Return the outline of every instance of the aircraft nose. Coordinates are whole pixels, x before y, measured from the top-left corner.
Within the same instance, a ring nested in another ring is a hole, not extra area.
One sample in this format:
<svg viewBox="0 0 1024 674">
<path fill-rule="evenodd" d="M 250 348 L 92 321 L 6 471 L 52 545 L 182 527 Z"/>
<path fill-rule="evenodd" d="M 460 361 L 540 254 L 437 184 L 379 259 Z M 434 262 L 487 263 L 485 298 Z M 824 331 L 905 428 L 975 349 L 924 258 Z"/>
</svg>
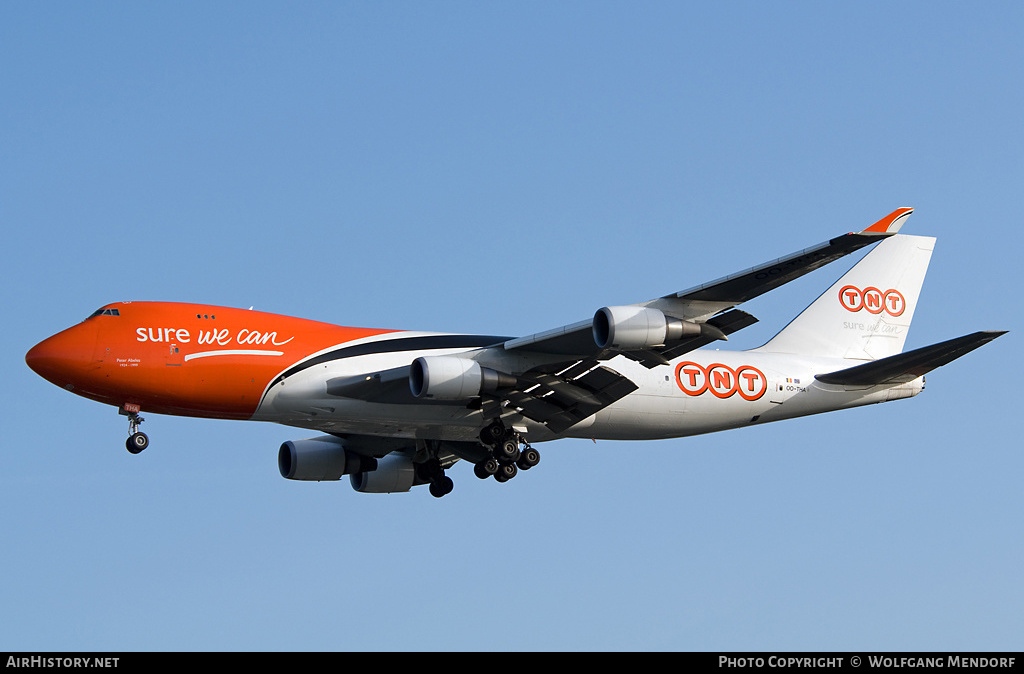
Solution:
<svg viewBox="0 0 1024 674">
<path fill-rule="evenodd" d="M 39 375 L 57 385 L 64 386 L 74 381 L 77 375 L 91 363 L 95 344 L 95 331 L 79 325 L 60 332 L 38 343 L 27 352 L 25 359 L 28 366 Z"/>
</svg>

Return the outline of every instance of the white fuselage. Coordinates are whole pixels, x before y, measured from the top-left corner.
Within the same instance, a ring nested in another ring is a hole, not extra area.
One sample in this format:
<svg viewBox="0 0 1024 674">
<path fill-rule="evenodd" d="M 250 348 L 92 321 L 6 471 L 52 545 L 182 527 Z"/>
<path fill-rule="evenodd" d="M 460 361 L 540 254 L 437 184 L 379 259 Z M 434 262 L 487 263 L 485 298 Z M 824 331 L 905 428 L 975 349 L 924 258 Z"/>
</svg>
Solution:
<svg viewBox="0 0 1024 674">
<path fill-rule="evenodd" d="M 812 359 L 786 354 L 745 351 L 696 350 L 665 365 L 649 368 L 621 355 L 602 363 L 636 383 L 637 390 L 558 435 L 509 408 L 502 419 L 532 443 L 564 437 L 627 440 L 659 439 L 694 435 L 914 396 L 923 389 L 923 377 L 899 386 L 835 386 L 816 381 L 814 375 L 850 367 L 858 362 L 845 359 Z M 324 363 L 303 370 L 269 387 L 253 419 L 339 434 L 357 434 L 459 441 L 475 440 L 482 425 L 481 411 L 459 402 L 375 402 L 327 394 L 326 381 L 407 366 L 418 356 L 459 354 L 471 358 L 477 352 L 454 349 L 435 350 L 367 354 Z"/>
</svg>

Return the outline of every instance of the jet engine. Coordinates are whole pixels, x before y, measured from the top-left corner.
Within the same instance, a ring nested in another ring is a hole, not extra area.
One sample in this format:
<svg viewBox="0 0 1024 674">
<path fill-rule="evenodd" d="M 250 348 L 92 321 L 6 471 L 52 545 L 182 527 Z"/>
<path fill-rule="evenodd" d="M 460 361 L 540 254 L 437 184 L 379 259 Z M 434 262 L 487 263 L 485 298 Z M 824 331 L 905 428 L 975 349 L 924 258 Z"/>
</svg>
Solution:
<svg viewBox="0 0 1024 674">
<path fill-rule="evenodd" d="M 688 337 L 702 334 L 702 325 L 668 317 L 661 310 L 637 306 L 614 306 L 603 308 L 597 311 L 593 320 L 593 337 L 597 346 L 602 349 L 611 348 L 623 350 L 643 349 L 659 346 Z"/>
<path fill-rule="evenodd" d="M 513 387 L 517 382 L 514 376 L 480 366 L 476 361 L 456 356 L 423 356 L 415 359 L 411 365 L 409 377 L 410 389 L 414 397 L 444 400 L 463 400 L 477 396 L 483 393 L 492 393 L 500 389 Z"/>
<path fill-rule="evenodd" d="M 344 441 L 337 437 L 328 435 L 303 440 L 289 441 L 282 444 L 279 450 L 278 462 L 281 475 L 288 479 L 310 481 L 325 481 L 340 480 L 341 476 L 366 471 L 372 471 L 377 465 L 376 459 L 357 454 L 346 449 Z"/>
<path fill-rule="evenodd" d="M 408 492 L 415 483 L 416 471 L 411 457 L 403 454 L 391 454 L 380 459 L 375 470 L 368 472 L 353 472 L 350 477 L 351 485 L 357 492 L 366 493 L 385 493 Z"/>
</svg>

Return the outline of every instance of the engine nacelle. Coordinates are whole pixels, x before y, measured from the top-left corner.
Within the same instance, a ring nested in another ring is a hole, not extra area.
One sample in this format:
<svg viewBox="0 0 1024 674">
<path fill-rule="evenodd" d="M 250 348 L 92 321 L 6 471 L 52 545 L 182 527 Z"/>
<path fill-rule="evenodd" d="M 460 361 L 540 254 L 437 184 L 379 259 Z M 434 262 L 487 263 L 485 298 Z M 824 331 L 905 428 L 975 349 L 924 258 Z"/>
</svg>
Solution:
<svg viewBox="0 0 1024 674">
<path fill-rule="evenodd" d="M 373 470 L 377 463 L 375 459 L 359 455 L 345 449 L 344 441 L 336 437 L 328 435 L 303 440 L 289 441 L 282 444 L 279 450 L 278 462 L 281 475 L 288 479 L 310 481 L 326 481 L 339 480 L 343 475 Z"/>
<path fill-rule="evenodd" d="M 659 346 L 691 336 L 701 335 L 701 325 L 667 317 L 661 310 L 637 306 L 613 306 L 603 308 L 597 311 L 593 320 L 593 335 L 596 345 L 601 349 L 610 348 L 628 350 L 649 348 Z"/>
<path fill-rule="evenodd" d="M 409 377 L 410 389 L 414 397 L 444 400 L 465 400 L 479 395 L 483 392 L 490 393 L 503 388 L 510 388 L 516 384 L 516 377 L 480 366 L 476 361 L 456 356 L 423 356 L 415 359 L 411 365 Z"/>
<path fill-rule="evenodd" d="M 377 468 L 371 472 L 353 472 L 350 477 L 351 485 L 357 492 L 366 493 L 385 493 L 408 492 L 414 484 L 416 473 L 411 457 L 399 454 L 391 454 L 380 459 L 377 463 Z"/>
</svg>

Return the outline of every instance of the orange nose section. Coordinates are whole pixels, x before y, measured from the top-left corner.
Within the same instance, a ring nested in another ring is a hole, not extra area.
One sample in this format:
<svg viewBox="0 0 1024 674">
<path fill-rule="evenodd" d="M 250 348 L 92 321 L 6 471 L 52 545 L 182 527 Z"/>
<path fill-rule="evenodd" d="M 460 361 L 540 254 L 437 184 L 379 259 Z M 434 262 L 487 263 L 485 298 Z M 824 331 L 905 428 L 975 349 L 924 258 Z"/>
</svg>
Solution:
<svg viewBox="0 0 1024 674">
<path fill-rule="evenodd" d="M 95 325 L 79 324 L 44 340 L 28 351 L 25 358 L 29 367 L 42 377 L 59 386 L 73 385 L 92 364 L 96 337 Z"/>
</svg>

